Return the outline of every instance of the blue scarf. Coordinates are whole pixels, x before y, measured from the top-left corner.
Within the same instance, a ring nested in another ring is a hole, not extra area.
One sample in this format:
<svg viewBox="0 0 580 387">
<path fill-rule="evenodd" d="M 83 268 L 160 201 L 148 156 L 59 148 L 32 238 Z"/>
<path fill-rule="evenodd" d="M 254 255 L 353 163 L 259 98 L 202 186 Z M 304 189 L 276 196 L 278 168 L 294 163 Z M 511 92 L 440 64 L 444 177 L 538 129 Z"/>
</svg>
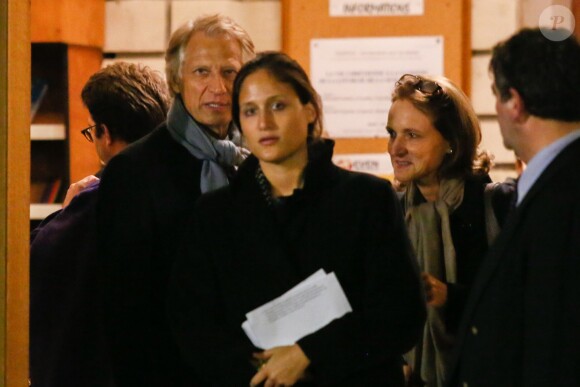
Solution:
<svg viewBox="0 0 580 387">
<path fill-rule="evenodd" d="M 191 116 L 186 109 L 179 95 L 176 96 L 168 113 L 167 126 L 172 137 L 189 151 L 196 158 L 203 161 L 200 184 L 201 192 L 205 193 L 219 188 L 228 185 L 227 168 L 236 168 L 251 152 L 241 147 L 241 137 L 238 129 L 232 125 L 229 131 L 228 139 L 220 140 L 208 134 Z"/>
</svg>

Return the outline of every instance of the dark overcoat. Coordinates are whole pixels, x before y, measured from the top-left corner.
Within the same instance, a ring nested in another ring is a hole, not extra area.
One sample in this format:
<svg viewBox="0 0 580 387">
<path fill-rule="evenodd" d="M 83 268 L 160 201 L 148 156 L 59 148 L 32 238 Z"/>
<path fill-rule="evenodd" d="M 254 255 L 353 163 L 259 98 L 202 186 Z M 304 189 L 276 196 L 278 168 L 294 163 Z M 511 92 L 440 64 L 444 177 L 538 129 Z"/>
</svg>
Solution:
<svg viewBox="0 0 580 387">
<path fill-rule="evenodd" d="M 111 370 L 106 337 L 103 332 L 99 285 L 97 274 L 98 260 L 96 249 L 96 209 L 99 183 L 95 183 L 73 198 L 67 207 L 52 214 L 43 221 L 32 233 L 30 251 L 30 378 L 32 386 L 51 387 L 111 387 L 115 385 Z"/>
<path fill-rule="evenodd" d="M 471 292 L 460 327 L 457 348 L 458 357 L 452 374 L 451 385 L 486 386 L 580 386 L 580 293 L 578 285 L 580 269 L 580 140 L 576 140 L 562 151 L 543 172 L 522 201 L 508 218 L 502 232 L 484 260 Z"/>
<path fill-rule="evenodd" d="M 247 312 L 279 296 L 319 269 L 335 273 L 354 311 L 297 342 L 312 363 L 309 368 L 310 382 L 298 385 L 321 386 L 355 386 L 402 385 L 401 355 L 416 343 L 425 317 L 424 300 L 399 204 L 389 182 L 372 176 L 343 170 L 331 163 L 332 146 L 326 143 L 320 154 L 311 152 L 309 164 L 305 171 L 304 189 L 270 207 L 255 177 L 258 162 L 253 156 L 246 160 L 231 186 L 203 196 L 198 204 L 194 221 L 190 224 L 172 276 L 168 301 L 171 321 L 185 357 L 204 377 L 207 386 L 246 386 L 256 371 L 250 361 L 255 349 L 240 327 Z"/>
<path fill-rule="evenodd" d="M 98 205 L 98 250 L 102 267 L 102 287 L 104 295 L 105 328 L 111 339 L 111 350 L 115 375 L 121 386 L 179 386 L 183 383 L 185 371 L 176 346 L 169 333 L 166 321 L 166 287 L 177 241 L 196 200 L 200 195 L 200 174 L 202 162 L 194 157 L 181 145 L 172 138 L 164 124 L 145 137 L 134 143 L 112 159 L 103 172 Z"/>
</svg>

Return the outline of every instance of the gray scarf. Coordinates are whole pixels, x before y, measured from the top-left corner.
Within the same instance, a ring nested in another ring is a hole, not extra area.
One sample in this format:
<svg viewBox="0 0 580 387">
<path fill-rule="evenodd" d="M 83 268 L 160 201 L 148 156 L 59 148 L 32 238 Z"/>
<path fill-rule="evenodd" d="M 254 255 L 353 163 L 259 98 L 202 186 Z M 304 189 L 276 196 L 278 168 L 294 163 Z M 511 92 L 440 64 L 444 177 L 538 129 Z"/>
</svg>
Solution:
<svg viewBox="0 0 580 387">
<path fill-rule="evenodd" d="M 406 221 L 410 239 L 414 248 L 421 271 L 427 272 L 442 281 L 450 283 L 456 283 L 456 255 L 450 230 L 449 215 L 463 202 L 464 186 L 463 180 L 452 179 L 440 181 L 439 198 L 434 202 L 427 202 L 415 205 L 418 189 L 415 184 L 411 184 L 405 193 Z M 427 386 L 442 386 L 450 366 L 451 350 L 455 341 L 455 337 L 447 332 L 444 321 L 445 307 L 440 308 L 428 307 L 427 321 L 424 328 L 423 340 L 415 349 L 413 354 L 409 354 L 405 356 L 416 372 L 420 372 L 421 377 Z"/>
<path fill-rule="evenodd" d="M 195 157 L 203 161 L 200 184 L 201 192 L 205 193 L 226 186 L 229 182 L 225 168 L 234 168 L 240 165 L 249 154 L 249 151 L 241 147 L 241 137 L 238 129 L 232 125 L 228 137 L 231 139 L 219 140 L 208 134 L 191 116 L 185 108 L 180 96 L 176 96 L 168 113 L 167 126 L 172 137 L 183 146 Z"/>
</svg>

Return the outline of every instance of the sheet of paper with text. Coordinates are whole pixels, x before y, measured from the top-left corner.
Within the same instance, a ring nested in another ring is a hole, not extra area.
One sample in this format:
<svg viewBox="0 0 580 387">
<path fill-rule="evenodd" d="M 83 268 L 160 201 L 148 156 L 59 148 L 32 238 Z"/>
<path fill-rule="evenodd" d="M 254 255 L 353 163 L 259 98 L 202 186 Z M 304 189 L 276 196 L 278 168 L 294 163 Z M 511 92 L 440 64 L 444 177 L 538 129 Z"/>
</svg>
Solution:
<svg viewBox="0 0 580 387">
<path fill-rule="evenodd" d="M 336 276 L 333 272 L 328 275 L 321 269 L 279 297 L 246 314 L 247 320 L 241 325 L 245 332 L 255 346 L 259 348 L 266 349 L 286 345 L 292 345 L 303 337 L 315 332 L 335 320 L 352 311 L 350 304 Z"/>
</svg>

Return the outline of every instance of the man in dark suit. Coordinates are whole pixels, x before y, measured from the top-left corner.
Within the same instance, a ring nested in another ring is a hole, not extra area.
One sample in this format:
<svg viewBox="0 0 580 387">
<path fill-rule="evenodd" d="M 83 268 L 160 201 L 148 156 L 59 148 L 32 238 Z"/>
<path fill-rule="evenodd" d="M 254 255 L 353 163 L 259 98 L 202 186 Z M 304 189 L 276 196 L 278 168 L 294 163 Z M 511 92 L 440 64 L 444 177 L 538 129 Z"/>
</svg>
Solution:
<svg viewBox="0 0 580 387">
<path fill-rule="evenodd" d="M 32 386 L 53 387 L 114 387 L 115 382 L 111 372 L 106 340 L 102 328 L 102 317 L 99 297 L 100 291 L 97 273 L 98 259 L 96 248 L 96 213 L 99 179 L 91 175 L 71 185 L 67 192 L 62 209 L 50 215 L 32 232 L 30 251 L 30 378 Z M 167 86 L 162 76 L 149 68 L 123 62 L 118 62 L 100 70 L 91 76 L 83 88 L 81 97 L 90 114 L 89 127 L 81 131 L 88 141 L 94 144 L 96 152 L 104 164 L 131 143 L 149 133 L 165 120 L 170 102 Z"/>
<path fill-rule="evenodd" d="M 499 122 L 505 145 L 528 165 L 518 181 L 518 200 L 500 235 L 482 265 L 465 310 L 458 340 L 458 355 L 450 385 L 466 386 L 580 386 L 580 293 L 578 286 L 580 271 L 580 48 L 576 39 L 562 31 L 525 29 L 494 47 L 490 66 Z"/>
<path fill-rule="evenodd" d="M 110 340 L 114 374 L 119 386 L 190 386 L 196 384 L 182 362 L 168 329 L 165 306 L 167 280 L 182 228 L 190 213 L 196 200 L 201 194 L 228 184 L 228 179 L 248 153 L 239 146 L 240 133 L 231 123 L 231 88 L 235 77 L 243 62 L 254 56 L 254 46 L 248 34 L 232 20 L 224 16 L 212 15 L 187 22 L 172 34 L 166 54 L 167 80 L 174 99 L 165 124 L 112 159 L 103 173 L 98 206 L 99 254 L 101 258 L 104 295 L 105 328 Z"/>
</svg>

